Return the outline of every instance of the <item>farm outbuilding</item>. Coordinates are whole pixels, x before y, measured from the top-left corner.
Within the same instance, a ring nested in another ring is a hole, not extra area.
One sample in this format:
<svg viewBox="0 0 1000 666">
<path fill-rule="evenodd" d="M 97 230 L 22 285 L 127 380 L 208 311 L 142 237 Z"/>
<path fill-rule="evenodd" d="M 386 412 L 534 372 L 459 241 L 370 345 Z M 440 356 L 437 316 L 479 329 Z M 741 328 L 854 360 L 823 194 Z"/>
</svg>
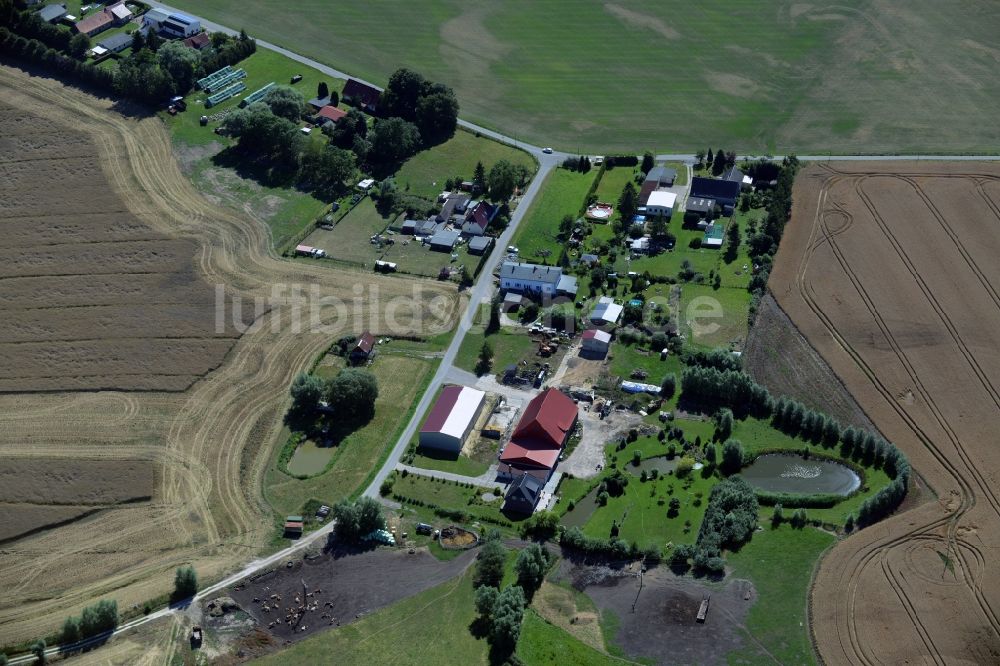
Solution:
<svg viewBox="0 0 1000 666">
<path fill-rule="evenodd" d="M 465 386 L 453 385 L 444 388 L 420 430 L 419 443 L 421 447 L 456 454 L 460 452 L 465 440 L 475 423 L 485 399 L 485 392 Z"/>
<path fill-rule="evenodd" d="M 649 196 L 645 205 L 647 215 L 670 217 L 672 214 L 677 195 L 673 192 L 658 190 L 652 192 Z"/>
<path fill-rule="evenodd" d="M 612 337 L 610 333 L 597 329 L 589 329 L 583 333 L 581 350 L 590 354 L 602 356 L 607 354 L 611 341 Z"/>
<path fill-rule="evenodd" d="M 590 319 L 595 325 L 616 324 L 624 309 L 622 305 L 615 303 L 611 297 L 604 296 L 599 298 L 598 302 L 590 314 Z"/>
<path fill-rule="evenodd" d="M 65 4 L 51 4 L 45 6 L 36 13 L 42 21 L 49 23 L 55 23 L 61 20 L 67 16 L 67 9 Z"/>
<path fill-rule="evenodd" d="M 509 442 L 501 454 L 498 472 L 514 477 L 524 472 L 542 479 L 548 479 L 557 464 L 559 456 L 577 421 L 577 408 L 573 400 L 557 389 L 549 388 L 536 396 L 529 402 Z"/>
<path fill-rule="evenodd" d="M 350 361 L 354 364 L 366 362 L 372 357 L 375 347 L 375 339 L 372 333 L 368 331 L 364 331 L 357 340 L 349 355 Z"/>
<path fill-rule="evenodd" d="M 441 230 L 434 234 L 430 240 L 430 246 L 432 250 L 441 251 L 450 251 L 454 248 L 461 236 L 460 232 L 455 230 Z"/>
<path fill-rule="evenodd" d="M 347 103 L 358 107 L 369 113 L 376 114 L 382 91 L 372 86 L 352 78 L 347 81 L 343 90 L 341 97 Z"/>
<path fill-rule="evenodd" d="M 721 206 L 726 215 L 731 215 L 737 199 L 739 197 L 742 186 L 742 182 L 701 177 L 694 177 L 691 184 L 690 197 L 695 198 L 711 199 Z"/>
<path fill-rule="evenodd" d="M 491 247 L 493 243 L 493 238 L 486 236 L 473 237 L 469 242 L 468 247 L 470 254 L 479 255 L 485 254 Z"/>
</svg>

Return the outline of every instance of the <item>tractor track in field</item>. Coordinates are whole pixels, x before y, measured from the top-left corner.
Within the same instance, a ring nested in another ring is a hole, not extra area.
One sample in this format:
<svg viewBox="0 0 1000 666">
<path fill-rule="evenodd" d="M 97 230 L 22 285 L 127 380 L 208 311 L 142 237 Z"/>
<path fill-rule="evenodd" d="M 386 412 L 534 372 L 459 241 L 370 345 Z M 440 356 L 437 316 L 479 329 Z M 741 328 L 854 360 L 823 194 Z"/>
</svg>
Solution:
<svg viewBox="0 0 1000 666">
<path fill-rule="evenodd" d="M 845 624 L 846 636 L 839 632 L 840 654 L 865 664 L 883 663 L 859 635 L 857 605 L 862 573 L 876 561 L 919 638 L 936 663 L 943 663 L 945 652 L 939 648 L 906 590 L 905 575 L 891 559 L 892 553 L 902 548 L 904 559 L 911 559 L 914 542 L 943 543 L 945 552 L 954 552 L 961 565 L 961 580 L 975 601 L 978 614 L 995 632 L 1000 633 L 1000 623 L 983 590 L 986 558 L 984 551 L 959 533 L 961 521 L 977 504 L 977 496 L 983 496 L 994 513 L 1000 515 L 996 494 L 992 491 L 931 392 L 924 384 L 907 353 L 875 306 L 873 300 L 836 239 L 855 224 L 854 216 L 841 205 L 829 200 L 830 189 L 844 180 L 854 180 L 854 192 L 921 289 L 926 300 L 937 315 L 956 348 L 972 369 L 991 402 L 998 406 L 995 388 L 935 296 L 890 230 L 862 184 L 869 176 L 891 176 L 896 174 L 846 172 L 825 167 L 833 175 L 825 181 L 819 192 L 819 202 L 810 228 L 808 242 L 794 274 L 794 291 L 881 396 L 884 404 L 892 409 L 947 472 L 960 491 L 960 505 L 948 514 L 871 544 L 852 558 L 851 569 L 841 576 L 847 602 L 846 612 L 838 615 Z M 807 276 L 815 252 L 824 245 L 828 246 L 864 304 L 867 312 L 930 409 L 934 420 L 959 455 L 964 471 L 958 468 L 923 429 L 899 404 L 892 393 L 824 309 Z M 994 304 L 996 295 L 987 279 L 945 219 L 912 177 L 901 177 L 918 191 L 918 195 L 946 234 L 951 238 L 969 268 L 987 291 Z M 834 230 L 826 224 L 830 207 L 847 221 Z M 982 196 L 987 197 L 981 180 L 977 180 L 977 188 Z M 835 654 L 825 654 L 821 643 L 821 655 L 838 660 Z M 917 176 L 934 177 L 933 173 L 919 172 Z M 996 175 L 980 176 L 996 182 Z M 946 527 L 946 535 L 932 533 Z M 994 216 L 1000 211 L 992 205 Z M 812 604 L 819 603 L 813 593 Z"/>
<path fill-rule="evenodd" d="M 237 339 L 219 366 L 198 377 L 187 390 L 173 392 L 115 391 L 0 393 L 0 457 L 41 458 L 141 459 L 156 465 L 158 483 L 152 501 L 101 513 L 76 524 L 41 533 L 0 547 L 0 642 L 17 642 L 55 630 L 64 617 L 100 597 L 114 596 L 123 610 L 168 591 L 175 566 L 197 560 L 201 577 L 213 580 L 252 558 L 271 537 L 274 517 L 262 496 L 262 479 L 281 425 L 291 379 L 330 344 L 331 337 L 356 325 L 350 314 L 344 319 L 332 307 L 319 311 L 324 332 L 290 327 L 292 300 L 284 299 L 257 314 L 256 325 Z M 279 259 L 273 251 L 270 232 L 260 220 L 212 204 L 198 193 L 177 166 L 168 135 L 159 118 L 129 118 L 114 111 L 110 104 L 52 80 L 29 76 L 20 71 L 0 65 L 0 85 L 6 103 L 73 127 L 95 145 L 103 175 L 132 216 L 163 237 L 192 239 L 194 271 L 209 284 L 225 285 L 226 296 L 243 299 L 270 298 L 273 284 L 316 285 L 321 294 L 350 302 L 354 282 L 377 286 L 385 299 L 413 294 L 411 281 Z M 425 314 L 431 297 L 445 297 L 441 318 L 454 313 L 457 301 L 453 290 L 428 280 L 413 312 Z M 404 313 L 399 318 L 401 326 L 420 326 Z"/>
</svg>

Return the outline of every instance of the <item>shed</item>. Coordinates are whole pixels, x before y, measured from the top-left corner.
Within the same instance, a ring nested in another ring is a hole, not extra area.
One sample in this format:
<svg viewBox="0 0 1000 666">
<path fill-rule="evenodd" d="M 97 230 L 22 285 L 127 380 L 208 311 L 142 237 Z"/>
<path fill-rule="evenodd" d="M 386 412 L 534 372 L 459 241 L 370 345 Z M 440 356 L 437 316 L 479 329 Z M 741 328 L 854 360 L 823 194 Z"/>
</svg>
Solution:
<svg viewBox="0 0 1000 666">
<path fill-rule="evenodd" d="M 592 322 L 598 325 L 617 323 L 623 311 L 623 306 L 614 302 L 612 298 L 606 296 L 599 298 L 598 303 L 589 315 Z"/>
<path fill-rule="evenodd" d="M 183 43 L 190 48 L 197 50 L 203 49 L 211 44 L 211 39 L 207 33 L 202 32 L 183 40 Z"/>
<path fill-rule="evenodd" d="M 329 95 L 324 97 L 319 97 L 308 100 L 308 104 L 317 111 L 331 104 L 331 98 Z"/>
<path fill-rule="evenodd" d="M 461 235 L 459 231 L 453 230 L 441 230 L 434 234 L 430 240 L 430 245 L 432 250 L 443 251 L 449 251 L 453 249 L 457 243 Z"/>
<path fill-rule="evenodd" d="M 507 292 L 504 297 L 503 304 L 503 308 L 505 311 L 514 310 L 520 307 L 524 299 L 521 294 L 513 292 Z"/>
<path fill-rule="evenodd" d="M 66 17 L 68 12 L 65 4 L 49 4 L 37 11 L 37 14 L 42 21 L 50 23 L 55 23 Z"/>
<path fill-rule="evenodd" d="M 374 356 L 375 338 L 369 331 L 364 331 L 357 340 L 349 355 L 351 363 L 360 363 L 365 362 Z"/>
<path fill-rule="evenodd" d="M 464 442 L 474 425 L 485 400 L 485 392 L 465 386 L 453 385 L 444 388 L 427 417 L 420 431 L 419 442 L 421 447 L 457 454 L 461 451 Z"/>
<path fill-rule="evenodd" d="M 598 255 L 592 254 L 583 254 L 580 258 L 581 262 L 589 266 L 599 265 L 600 259 Z"/>
<path fill-rule="evenodd" d="M 492 246 L 494 239 L 488 236 L 478 236 L 470 239 L 468 247 L 470 254 L 481 255 L 486 253 Z"/>
<path fill-rule="evenodd" d="M 659 186 L 672 187 L 678 173 L 675 169 L 662 166 L 657 166 L 649 170 L 646 176 L 644 182 L 655 181 Z"/>
</svg>

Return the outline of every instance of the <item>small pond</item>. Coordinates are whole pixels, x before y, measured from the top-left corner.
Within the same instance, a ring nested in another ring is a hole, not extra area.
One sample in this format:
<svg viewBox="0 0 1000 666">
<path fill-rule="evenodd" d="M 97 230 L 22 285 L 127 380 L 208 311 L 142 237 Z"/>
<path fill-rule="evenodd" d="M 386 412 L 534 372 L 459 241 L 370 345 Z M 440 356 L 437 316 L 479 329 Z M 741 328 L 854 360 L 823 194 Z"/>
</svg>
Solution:
<svg viewBox="0 0 1000 666">
<path fill-rule="evenodd" d="M 806 458 L 792 454 L 767 454 L 759 457 L 740 472 L 750 485 L 768 492 L 802 494 L 829 494 L 848 495 L 860 486 L 860 477 L 848 466 L 833 461 L 815 458 Z"/>
<path fill-rule="evenodd" d="M 334 453 L 336 447 L 321 447 L 311 440 L 308 440 L 298 447 L 287 464 L 287 469 L 294 475 L 314 475 L 322 472 Z"/>
<path fill-rule="evenodd" d="M 597 498 L 599 488 L 595 487 L 586 496 L 576 503 L 574 509 L 566 512 L 560 522 L 567 527 L 582 527 L 588 520 L 598 507 Z"/>
<path fill-rule="evenodd" d="M 636 477 L 640 477 L 644 470 L 648 474 L 654 470 L 658 471 L 660 475 L 665 475 L 676 468 L 679 462 L 680 458 L 676 457 L 669 459 L 665 456 L 659 456 L 643 459 L 638 466 L 634 465 L 629 461 L 625 466 L 626 470 Z"/>
</svg>

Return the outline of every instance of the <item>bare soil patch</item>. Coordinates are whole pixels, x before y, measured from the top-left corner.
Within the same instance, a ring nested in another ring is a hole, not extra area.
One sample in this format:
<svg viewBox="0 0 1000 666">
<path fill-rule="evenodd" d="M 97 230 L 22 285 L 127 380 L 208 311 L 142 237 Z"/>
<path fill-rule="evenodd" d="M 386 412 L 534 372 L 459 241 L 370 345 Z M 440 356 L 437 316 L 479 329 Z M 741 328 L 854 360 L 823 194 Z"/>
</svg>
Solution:
<svg viewBox="0 0 1000 666">
<path fill-rule="evenodd" d="M 746 613 L 757 598 L 751 583 L 743 580 L 731 580 L 724 587 L 709 585 L 687 577 L 679 577 L 663 566 L 644 572 L 641 591 L 637 567 L 624 569 L 575 564 L 564 560 L 556 577 L 570 583 L 592 599 L 602 614 L 612 614 L 611 623 L 618 625 L 612 642 L 631 659 L 643 659 L 662 664 L 725 664 L 728 652 L 755 647 L 747 644 L 745 625 Z M 702 599 L 710 595 L 710 610 L 705 624 L 696 622 L 696 615 Z M 749 590 L 749 599 L 744 598 Z"/>
<path fill-rule="evenodd" d="M 758 382 L 766 386 L 773 395 L 793 398 L 812 408 L 834 416 L 843 424 L 871 430 L 875 427 L 842 382 L 807 340 L 801 334 L 771 295 L 767 294 L 760 302 L 755 320 L 742 355 L 743 364 L 748 373 Z"/>
<path fill-rule="evenodd" d="M 404 548 L 381 548 L 361 553 L 332 552 L 291 561 L 292 566 L 278 566 L 270 572 L 235 586 L 229 595 L 255 619 L 259 627 L 283 641 L 298 640 L 319 631 L 350 623 L 381 608 L 445 582 L 464 571 L 475 559 L 477 551 L 473 550 L 447 561 L 438 560 L 422 547 L 411 554 Z M 307 596 L 303 598 L 303 580 L 307 586 Z"/>
<path fill-rule="evenodd" d="M 995 435 L 1000 397 L 998 390 L 1000 327 L 1000 165 L 922 162 L 815 165 L 803 170 L 795 185 L 793 214 L 771 275 L 771 288 L 780 306 L 831 367 L 879 429 L 908 455 L 915 469 L 935 493 L 939 501 L 923 503 L 848 538 L 832 549 L 821 564 L 811 596 L 813 627 L 820 655 L 828 663 L 915 662 L 919 661 L 985 663 L 1000 659 L 1000 583 L 986 564 L 1000 546 L 1000 502 L 996 482 L 1000 467 Z M 942 564 L 942 556 L 952 562 L 953 574 Z"/>
</svg>

